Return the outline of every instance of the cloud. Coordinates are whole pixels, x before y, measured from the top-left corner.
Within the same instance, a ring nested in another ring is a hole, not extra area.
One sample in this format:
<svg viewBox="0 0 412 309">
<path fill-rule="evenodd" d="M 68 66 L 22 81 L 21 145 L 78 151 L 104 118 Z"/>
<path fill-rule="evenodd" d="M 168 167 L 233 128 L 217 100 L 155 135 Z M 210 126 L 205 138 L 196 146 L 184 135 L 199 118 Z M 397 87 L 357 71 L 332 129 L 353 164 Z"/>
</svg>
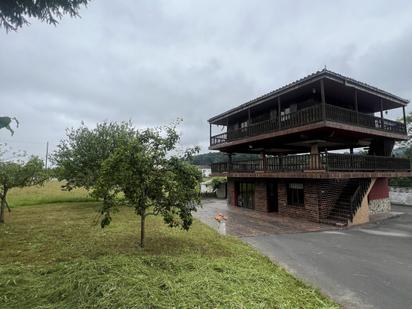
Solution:
<svg viewBox="0 0 412 309">
<path fill-rule="evenodd" d="M 407 98 L 411 98 L 412 64 L 409 56 L 412 50 L 412 5 L 407 1 L 400 1 L 395 5 L 386 1 L 310 1 L 143 1 L 95 1 L 80 12 L 82 19 L 65 17 L 57 27 L 33 21 L 31 26 L 12 33 L 0 32 L 0 100 L 1 114 L 17 116 L 22 123 L 13 138 L 5 131 L 0 133 L 0 139 L 35 154 L 44 154 L 46 141 L 53 148 L 64 135 L 65 128 L 79 125 L 82 120 L 91 125 L 103 120 L 132 120 L 140 127 L 171 123 L 180 116 L 184 121 L 181 128 L 183 145 L 202 145 L 202 151 L 207 151 L 209 133 L 208 118 L 326 66 L 331 69 L 383 88 Z"/>
</svg>

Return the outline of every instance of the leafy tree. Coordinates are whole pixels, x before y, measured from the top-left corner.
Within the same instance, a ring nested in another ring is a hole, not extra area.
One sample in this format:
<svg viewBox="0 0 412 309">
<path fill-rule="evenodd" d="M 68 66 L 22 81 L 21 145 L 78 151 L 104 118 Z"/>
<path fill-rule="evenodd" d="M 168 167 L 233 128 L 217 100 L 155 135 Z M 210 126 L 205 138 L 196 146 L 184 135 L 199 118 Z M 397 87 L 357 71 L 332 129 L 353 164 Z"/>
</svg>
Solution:
<svg viewBox="0 0 412 309">
<path fill-rule="evenodd" d="M 4 27 L 7 31 L 12 30 L 16 31 L 19 28 L 26 24 L 29 24 L 27 18 L 36 18 L 51 24 L 56 25 L 63 15 L 68 14 L 72 17 L 76 17 L 81 6 L 86 5 L 91 0 L 0 0 L 0 26 Z"/>
<path fill-rule="evenodd" d="M 134 130 L 130 122 L 114 123 L 116 122 L 103 122 L 91 130 L 83 124 L 77 129 L 70 129 L 66 131 L 66 138 L 61 141 L 52 156 L 52 160 L 56 165 L 55 171 L 57 179 L 66 181 L 65 189 L 71 190 L 76 187 L 83 187 L 90 191 L 94 187 L 100 175 L 102 163 L 120 146 L 126 144 L 129 139 L 134 135 Z"/>
<path fill-rule="evenodd" d="M 13 119 L 16 123 L 16 127 L 20 126 L 19 125 L 18 119 L 14 117 L 2 116 L 4 117 L 0 117 L 0 129 L 2 129 L 4 128 L 10 131 L 11 135 L 14 135 L 14 131 L 10 126 L 10 125 Z"/>
<path fill-rule="evenodd" d="M 135 212 L 140 218 L 141 226 L 140 247 L 144 248 L 145 228 L 145 219 L 150 215 L 161 215 L 165 223 L 172 227 L 180 226 L 187 231 L 192 223 L 192 213 L 200 202 L 200 188 L 201 174 L 196 167 L 187 162 L 188 158 L 199 149 L 187 149 L 182 157 L 175 154 L 179 137 L 174 126 L 161 129 L 150 129 L 140 132 L 136 130 L 132 139 L 126 144 L 120 146 L 115 151 L 102 165 L 102 170 L 93 195 L 104 200 L 101 212 L 102 217 L 101 222 L 102 227 L 107 226 L 112 221 L 111 213 L 121 205 L 126 205 L 133 208 Z"/>
<path fill-rule="evenodd" d="M 37 157 L 31 157 L 26 163 L 20 162 L 0 162 L 0 223 L 4 223 L 4 211 L 6 207 L 10 213 L 10 208 L 7 201 L 7 194 L 10 189 L 17 187 L 24 187 L 34 185 L 41 184 L 45 181 L 47 177 L 44 171 L 43 166 L 43 162 Z"/>
</svg>

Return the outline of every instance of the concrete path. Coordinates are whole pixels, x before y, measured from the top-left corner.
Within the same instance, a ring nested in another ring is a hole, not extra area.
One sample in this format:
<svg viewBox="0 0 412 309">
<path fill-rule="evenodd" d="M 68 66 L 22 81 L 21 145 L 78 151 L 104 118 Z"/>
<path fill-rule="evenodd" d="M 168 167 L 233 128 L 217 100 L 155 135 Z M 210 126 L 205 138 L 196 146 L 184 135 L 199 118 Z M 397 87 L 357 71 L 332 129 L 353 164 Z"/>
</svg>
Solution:
<svg viewBox="0 0 412 309">
<path fill-rule="evenodd" d="M 341 304 L 348 308 L 400 308 L 404 309 L 412 308 L 412 208 L 395 206 L 392 210 L 405 213 L 397 217 L 347 229 L 321 230 L 316 232 L 285 234 L 278 234 L 275 228 L 271 234 L 265 229 L 264 233 L 251 233 L 247 236 L 238 235 L 244 240 L 303 280 L 318 288 Z M 247 216 L 241 215 L 242 220 L 237 220 L 238 224 L 249 225 L 249 229 L 255 225 L 254 220 L 247 222 Z M 235 212 L 230 212 L 231 218 L 227 221 L 234 220 Z M 197 217 L 206 222 L 202 216 Z M 260 231 L 260 223 L 256 229 Z M 217 207 L 208 205 L 213 209 Z"/>
</svg>

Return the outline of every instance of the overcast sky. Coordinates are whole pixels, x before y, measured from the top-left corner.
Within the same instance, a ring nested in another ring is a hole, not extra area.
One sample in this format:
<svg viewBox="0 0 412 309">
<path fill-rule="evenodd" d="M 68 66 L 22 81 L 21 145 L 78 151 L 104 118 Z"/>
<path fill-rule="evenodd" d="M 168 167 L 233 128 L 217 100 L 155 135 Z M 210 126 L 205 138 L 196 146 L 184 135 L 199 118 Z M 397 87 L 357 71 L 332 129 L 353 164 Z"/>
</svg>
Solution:
<svg viewBox="0 0 412 309">
<path fill-rule="evenodd" d="M 331 70 L 371 84 L 408 99 L 412 99 L 412 1 L 208 1 L 177 1 L 95 0 L 80 11 L 81 18 L 64 17 L 57 27 L 33 21 L 31 25 L 9 34 L 0 28 L 0 114 L 14 116 L 20 120 L 21 125 L 12 138 L 8 131 L 0 130 L 0 141 L 5 141 L 15 148 L 25 150 L 33 154 L 44 155 L 46 142 L 49 141 L 52 150 L 65 133 L 65 128 L 79 126 L 82 120 L 90 126 L 104 120 L 131 120 L 139 127 L 154 126 L 171 123 L 178 117 L 183 118 L 182 145 L 200 145 L 203 153 L 207 151 L 209 132 L 207 120 L 212 116 L 327 66 Z"/>
</svg>

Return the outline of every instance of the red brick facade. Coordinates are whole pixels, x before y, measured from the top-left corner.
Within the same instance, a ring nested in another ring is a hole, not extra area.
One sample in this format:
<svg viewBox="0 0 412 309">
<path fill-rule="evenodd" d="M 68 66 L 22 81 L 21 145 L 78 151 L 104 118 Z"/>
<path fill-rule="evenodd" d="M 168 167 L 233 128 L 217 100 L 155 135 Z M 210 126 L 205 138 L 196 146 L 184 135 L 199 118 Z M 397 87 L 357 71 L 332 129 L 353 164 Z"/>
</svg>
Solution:
<svg viewBox="0 0 412 309">
<path fill-rule="evenodd" d="M 304 179 L 294 179 L 293 181 L 277 180 L 278 202 L 278 212 L 282 215 L 307 219 L 311 221 L 319 222 L 322 219 L 327 218 L 330 210 L 334 206 L 342 191 L 342 189 L 348 180 L 319 180 L 315 182 Z M 255 210 L 267 212 L 269 210 L 267 192 L 267 179 L 255 179 L 255 194 L 254 198 L 255 204 Z M 304 205 L 300 206 L 292 205 L 288 205 L 287 192 L 287 187 L 289 182 L 302 183 L 304 190 Z M 241 182 L 242 178 L 228 178 L 228 204 L 231 206 L 236 206 L 236 190 L 235 182 Z"/>
<path fill-rule="evenodd" d="M 369 193 L 368 198 L 368 200 L 377 200 L 384 199 L 389 197 L 389 191 L 388 178 L 377 178 L 372 188 Z"/>
</svg>

